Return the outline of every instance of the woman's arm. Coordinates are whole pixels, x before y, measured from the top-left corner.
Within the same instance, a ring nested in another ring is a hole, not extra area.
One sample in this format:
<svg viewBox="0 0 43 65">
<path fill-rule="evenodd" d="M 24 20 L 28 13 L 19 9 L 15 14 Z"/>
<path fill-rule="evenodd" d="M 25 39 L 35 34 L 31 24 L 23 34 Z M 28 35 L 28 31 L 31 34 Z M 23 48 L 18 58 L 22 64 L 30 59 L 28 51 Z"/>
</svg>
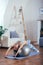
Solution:
<svg viewBox="0 0 43 65">
<path fill-rule="evenodd" d="M 5 55 L 6 57 L 8 55 L 11 49 L 13 49 L 13 48 L 15 44 L 13 44 L 13 45 L 9 47 Z"/>
<path fill-rule="evenodd" d="M 24 47 L 23 46 L 27 44 L 27 41 L 25 41 L 25 42 L 21 44 L 15 56 L 17 56 L 17 54 L 18 54 L 20 49 Z"/>
<path fill-rule="evenodd" d="M 19 43 L 19 41 L 13 44 L 13 45 L 9 47 L 5 55 L 5 56 L 8 55 L 10 50 L 14 48 L 15 44 Z"/>
<path fill-rule="evenodd" d="M 7 56 L 12 47 L 13 46 L 10 46 L 7 51 L 5 55 L 6 56 Z"/>
</svg>

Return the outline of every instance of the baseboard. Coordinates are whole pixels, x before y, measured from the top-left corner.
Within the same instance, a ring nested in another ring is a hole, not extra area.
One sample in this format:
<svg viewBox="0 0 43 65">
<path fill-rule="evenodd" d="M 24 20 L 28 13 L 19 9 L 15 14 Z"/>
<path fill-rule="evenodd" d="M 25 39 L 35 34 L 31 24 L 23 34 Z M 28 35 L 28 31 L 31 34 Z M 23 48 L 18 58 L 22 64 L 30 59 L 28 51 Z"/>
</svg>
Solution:
<svg viewBox="0 0 43 65">
<path fill-rule="evenodd" d="M 8 49 L 8 47 L 0 47 L 2 49 Z"/>
<path fill-rule="evenodd" d="M 31 41 L 31 43 L 37 43 L 37 41 Z"/>
<path fill-rule="evenodd" d="M 37 41 L 31 41 L 32 44 L 38 46 L 40 44 L 37 44 Z"/>
</svg>

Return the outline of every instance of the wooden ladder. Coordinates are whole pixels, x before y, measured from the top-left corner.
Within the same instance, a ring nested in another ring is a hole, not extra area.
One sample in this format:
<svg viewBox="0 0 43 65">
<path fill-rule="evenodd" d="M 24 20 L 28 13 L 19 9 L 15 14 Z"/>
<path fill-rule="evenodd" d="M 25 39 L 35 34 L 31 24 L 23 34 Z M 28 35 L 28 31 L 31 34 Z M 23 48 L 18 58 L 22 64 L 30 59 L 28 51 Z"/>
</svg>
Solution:
<svg viewBox="0 0 43 65">
<path fill-rule="evenodd" d="M 22 22 L 24 30 L 24 37 L 26 41 L 27 39 L 26 28 L 26 26 L 24 22 L 24 17 L 23 13 L 22 6 L 21 7 L 19 10 L 20 14 L 21 12 L 22 18 Z"/>
</svg>

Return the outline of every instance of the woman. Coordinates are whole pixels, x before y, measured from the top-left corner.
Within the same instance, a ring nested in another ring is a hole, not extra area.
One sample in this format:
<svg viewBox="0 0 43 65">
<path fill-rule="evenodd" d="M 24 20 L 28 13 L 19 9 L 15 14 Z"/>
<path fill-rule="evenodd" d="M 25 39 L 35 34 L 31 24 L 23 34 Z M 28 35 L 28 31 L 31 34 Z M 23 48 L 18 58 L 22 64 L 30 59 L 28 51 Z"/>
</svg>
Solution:
<svg viewBox="0 0 43 65">
<path fill-rule="evenodd" d="M 17 53 L 13 56 L 17 56 L 18 55 L 21 48 L 23 48 L 23 46 L 28 44 L 29 48 L 35 51 L 39 52 L 39 50 L 35 48 L 31 43 L 30 45 L 30 40 L 28 40 L 23 42 L 19 41 L 13 45 L 9 47 L 5 55 L 6 57 L 9 53 L 9 51 L 13 50 L 13 51 Z"/>
<path fill-rule="evenodd" d="M 22 43 L 23 42 L 19 41 L 13 45 L 9 47 L 5 55 L 6 57 L 8 55 L 11 50 L 13 50 L 13 51 L 17 53 L 13 56 L 17 56 L 19 52 L 19 51 L 23 46 L 27 44 L 27 42 L 26 41 Z"/>
</svg>

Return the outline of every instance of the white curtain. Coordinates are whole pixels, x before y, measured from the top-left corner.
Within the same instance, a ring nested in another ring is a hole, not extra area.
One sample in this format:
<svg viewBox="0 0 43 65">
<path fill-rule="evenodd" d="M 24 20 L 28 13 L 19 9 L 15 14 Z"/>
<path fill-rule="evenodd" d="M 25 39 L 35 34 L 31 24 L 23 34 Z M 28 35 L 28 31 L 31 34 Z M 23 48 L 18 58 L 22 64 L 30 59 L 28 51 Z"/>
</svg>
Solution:
<svg viewBox="0 0 43 65">
<path fill-rule="evenodd" d="M 0 26 L 4 26 L 4 16 L 6 8 L 8 1 L 9 0 L 0 0 Z"/>
</svg>

